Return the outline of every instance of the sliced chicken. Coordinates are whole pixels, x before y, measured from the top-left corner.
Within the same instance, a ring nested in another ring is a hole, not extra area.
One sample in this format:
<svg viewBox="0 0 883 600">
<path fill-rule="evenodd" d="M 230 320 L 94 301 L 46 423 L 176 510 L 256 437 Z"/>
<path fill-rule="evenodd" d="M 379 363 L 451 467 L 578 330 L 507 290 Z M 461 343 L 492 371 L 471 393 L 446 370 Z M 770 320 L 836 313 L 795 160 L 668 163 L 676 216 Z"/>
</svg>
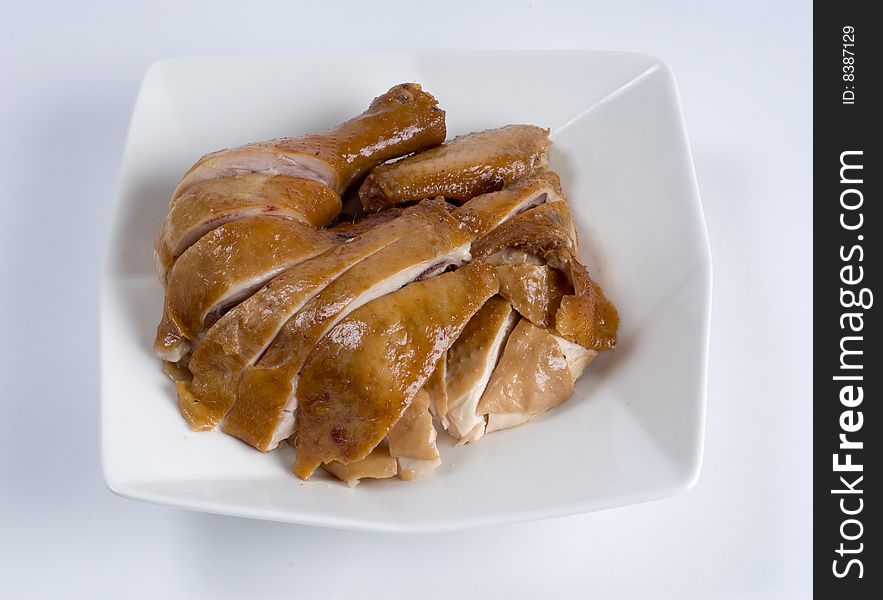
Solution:
<svg viewBox="0 0 883 600">
<path fill-rule="evenodd" d="M 265 215 L 300 221 L 312 227 L 324 227 L 337 216 L 341 209 L 340 196 L 326 186 L 313 180 L 283 175 L 274 176 L 256 173 L 208 180 L 193 186 L 186 194 L 174 201 L 158 235 L 155 246 L 157 264 L 161 279 L 165 282 L 167 273 L 176 258 L 206 233 L 226 223 L 248 216 Z"/>
<path fill-rule="evenodd" d="M 478 414 L 487 415 L 487 433 L 519 425 L 549 409 L 564 403 L 573 394 L 574 382 L 598 353 L 551 334 L 548 330 L 536 326 L 526 319 L 521 319 L 509 337 L 501 357 L 478 405 Z"/>
<path fill-rule="evenodd" d="M 591 279 L 585 266 L 575 259 L 571 259 L 566 262 L 565 269 L 574 288 L 574 294 L 562 297 L 560 306 L 555 316 L 555 328 L 559 334 L 568 340 L 589 349 L 602 350 L 614 350 L 617 342 L 617 333 L 620 320 L 617 310 L 605 295 L 601 287 Z"/>
<path fill-rule="evenodd" d="M 499 191 L 480 195 L 469 200 L 453 212 L 454 216 L 460 220 L 478 236 L 483 236 L 509 219 L 522 212 L 539 205 L 556 202 L 564 203 L 558 175 L 550 171 L 541 171 L 535 175 L 523 178 L 507 185 Z"/>
<path fill-rule="evenodd" d="M 443 143 L 446 133 L 444 111 L 438 108 L 436 99 L 412 82 L 395 86 L 374 100 L 364 113 L 327 131 L 295 138 L 280 138 L 211 153 L 203 157 L 185 174 L 174 193 L 173 199 L 178 198 L 195 185 L 205 180 L 255 172 L 274 175 L 279 174 L 312 179 L 321 182 L 340 194 L 356 179 L 381 162 Z"/>
<path fill-rule="evenodd" d="M 506 263 L 506 256 L 520 260 L 520 256 L 531 255 L 564 274 L 573 292 L 562 297 L 554 319 L 555 328 L 563 337 L 588 349 L 601 350 L 611 350 L 615 348 L 619 318 L 616 309 L 605 296 L 601 288 L 591 279 L 585 266 L 579 261 L 576 246 L 576 237 L 569 211 L 558 202 L 538 206 L 510 219 L 475 242 L 472 248 L 473 255 L 487 258 L 489 262 L 498 266 Z"/>
<path fill-rule="evenodd" d="M 397 459 L 391 455 L 387 446 L 379 445 L 367 456 L 361 460 L 349 464 L 333 461 L 323 465 L 323 469 L 346 483 L 350 487 L 355 487 L 363 479 L 382 479 L 394 477 L 398 473 Z"/>
<path fill-rule="evenodd" d="M 445 417 L 448 423 L 447 431 L 462 444 L 478 440 L 485 433 L 485 419 L 477 410 L 479 402 L 497 363 L 506 340 L 515 323 L 517 316 L 507 301 L 496 295 L 488 301 L 469 322 L 448 352 L 446 379 L 447 411 Z"/>
<path fill-rule="evenodd" d="M 334 245 L 333 238 L 326 233 L 299 222 L 264 216 L 255 216 L 240 219 L 218 227 L 191 246 L 175 263 L 168 277 L 164 315 L 157 331 L 154 348 L 163 360 L 178 362 L 190 350 L 190 340 L 194 340 L 228 308 L 246 298 L 279 273 L 324 252 Z"/>
<path fill-rule="evenodd" d="M 500 295 L 507 300 L 518 313 L 540 327 L 554 327 L 556 315 L 563 297 L 574 292 L 564 273 L 546 265 L 522 264 L 506 264 L 496 267 L 497 273 L 500 283 Z"/>
<path fill-rule="evenodd" d="M 484 261 L 475 260 L 459 269 L 414 283 L 363 306 L 344 319 L 317 345 L 303 368 L 297 387 L 296 454 L 295 473 L 305 480 L 320 464 L 335 461 L 350 463 L 366 457 L 389 432 L 417 392 L 430 376 L 442 353 L 446 352 L 470 319 L 497 290 L 498 286 L 494 269 Z"/>
<path fill-rule="evenodd" d="M 402 480 L 410 480 L 427 474 L 442 464 L 436 444 L 437 435 L 429 409 L 429 397 L 424 390 L 419 390 L 397 423 L 389 432 L 386 444 L 381 443 L 364 459 L 348 464 L 335 461 L 323 465 L 323 469 L 345 482 L 351 487 L 357 485 L 361 479 L 368 478 L 380 479 L 393 477 L 397 474 Z"/>
<path fill-rule="evenodd" d="M 532 125 L 510 125 L 505 127 L 460 136 L 440 146 L 401 160 L 375 168 L 364 181 L 359 191 L 359 196 L 366 210 L 373 211 L 383 207 L 441 195 L 453 200 L 464 201 L 478 195 L 498 190 L 505 185 L 528 175 L 534 170 L 547 165 L 547 150 L 550 144 L 548 137 L 549 131 Z"/>
<path fill-rule="evenodd" d="M 430 410 L 430 395 L 422 388 L 413 398 L 401 417 L 389 432 L 387 438 L 390 455 L 398 460 L 398 474 L 401 479 L 410 480 L 425 475 L 441 465 L 441 460 L 436 443 L 437 435 Z"/>
<path fill-rule="evenodd" d="M 193 375 L 192 382 L 177 382 L 179 410 L 195 430 L 214 429 L 232 406 L 242 370 L 259 358 L 289 319 L 314 296 L 355 264 L 430 223 L 438 221 L 439 207 L 428 202 L 408 209 L 399 218 L 375 228 L 281 274 L 269 282 L 258 292 L 228 312 L 206 332 L 190 358 L 189 368 Z"/>
<path fill-rule="evenodd" d="M 304 305 L 285 325 L 260 361 L 243 372 L 237 399 L 222 426 L 223 431 L 236 436 L 263 451 L 270 450 L 293 433 L 296 400 L 297 375 L 312 350 L 322 337 L 351 312 L 371 301 L 394 291 L 417 279 L 443 270 L 450 265 L 459 265 L 468 260 L 472 234 L 445 211 L 443 198 L 431 202 L 438 207 L 437 220 L 354 265 Z"/>
<path fill-rule="evenodd" d="M 429 398 L 429 407 L 432 414 L 437 417 L 445 430 L 450 426 L 447 420 L 447 396 L 445 383 L 446 379 L 447 352 L 441 355 L 432 373 L 423 388 Z"/>
<path fill-rule="evenodd" d="M 490 256 L 502 250 L 515 250 L 536 256 L 546 261 L 553 255 L 576 251 L 576 240 L 572 233 L 572 221 L 568 222 L 566 218 L 570 213 L 566 202 L 555 202 L 537 206 L 510 218 L 493 229 L 474 243 L 473 251 L 476 256 Z M 501 262 L 491 259 L 495 263 Z"/>
<path fill-rule="evenodd" d="M 338 222 L 327 230 L 341 240 L 347 240 L 355 237 L 363 233 L 368 230 L 388 222 L 397 218 L 401 215 L 404 209 L 401 207 L 389 207 L 391 208 L 374 213 L 367 214 L 358 219 L 351 221 Z"/>
</svg>

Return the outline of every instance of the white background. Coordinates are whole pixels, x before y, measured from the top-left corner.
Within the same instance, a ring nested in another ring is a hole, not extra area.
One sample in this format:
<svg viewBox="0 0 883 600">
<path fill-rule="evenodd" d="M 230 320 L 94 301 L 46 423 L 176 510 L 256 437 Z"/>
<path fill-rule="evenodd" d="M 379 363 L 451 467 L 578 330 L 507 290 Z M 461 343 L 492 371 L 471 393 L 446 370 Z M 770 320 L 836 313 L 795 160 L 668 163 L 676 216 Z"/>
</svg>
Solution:
<svg viewBox="0 0 883 600">
<path fill-rule="evenodd" d="M 0 459 L 0 583 L 5 597 L 236 598 L 452 598 L 803 598 L 811 592 L 811 139 L 811 2 L 500 2 L 383 2 L 226 2 L 195 4 L 157 0 L 143 3 L 98 2 L 0 3 Z M 607 49 L 646 52 L 668 60 L 678 78 L 712 245 L 715 275 L 706 452 L 702 477 L 691 493 L 658 502 L 558 520 L 436 536 L 404 537 L 332 531 L 200 514 L 123 500 L 104 488 L 99 465 L 97 287 L 128 118 L 141 76 L 153 59 L 185 55 L 290 55 L 304 52 L 475 48 Z"/>
</svg>

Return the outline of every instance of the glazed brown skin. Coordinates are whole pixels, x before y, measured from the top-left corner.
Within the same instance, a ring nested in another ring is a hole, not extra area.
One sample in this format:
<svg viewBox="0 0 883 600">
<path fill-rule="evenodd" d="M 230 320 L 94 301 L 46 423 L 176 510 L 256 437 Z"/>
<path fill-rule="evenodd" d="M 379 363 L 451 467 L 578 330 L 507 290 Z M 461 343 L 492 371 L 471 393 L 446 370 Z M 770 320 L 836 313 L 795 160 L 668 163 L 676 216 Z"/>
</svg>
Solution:
<svg viewBox="0 0 883 600">
<path fill-rule="evenodd" d="M 387 435 L 413 397 L 430 376 L 439 358 L 454 341 L 468 321 L 497 290 L 498 285 L 493 268 L 479 259 L 455 271 L 412 284 L 363 306 L 341 322 L 319 343 L 304 367 L 298 385 L 295 475 L 307 479 L 320 464 L 335 461 L 349 463 L 363 459 Z"/>
<path fill-rule="evenodd" d="M 327 185 L 341 195 L 351 183 L 373 167 L 385 161 L 440 144 L 446 138 L 445 113 L 437 105 L 436 99 L 415 83 L 402 83 L 373 100 L 368 109 L 360 115 L 324 132 L 295 137 L 280 138 L 219 151 L 204 156 L 184 175 L 172 198 L 180 196 L 196 183 L 219 176 L 233 175 L 256 171 L 263 172 L 273 170 L 283 174 L 294 165 L 299 165 L 290 173 L 313 178 Z"/>
<path fill-rule="evenodd" d="M 508 301 L 517 312 L 538 326 L 546 328 L 554 327 L 556 314 L 565 295 L 572 294 L 573 290 L 563 273 L 544 265 L 519 264 L 517 265 L 504 265 L 496 267 L 498 278 L 500 282 L 500 295 Z"/>
<path fill-rule="evenodd" d="M 423 460 L 434 460 L 439 458 L 439 454 L 436 444 L 437 433 L 434 427 L 429 409 L 430 401 L 429 393 L 422 389 L 414 396 L 400 418 L 388 433 L 389 451 L 392 456 L 418 459 Z"/>
<path fill-rule="evenodd" d="M 529 210 L 510 219 L 473 244 L 473 255 L 480 257 L 492 257 L 495 253 L 513 249 L 541 258 L 551 267 L 563 272 L 574 292 L 562 297 L 554 321 L 555 328 L 561 336 L 570 341 L 592 350 L 611 350 L 615 349 L 619 318 L 616 309 L 596 283 L 592 281 L 586 268 L 578 259 L 576 245 L 575 232 L 569 210 L 554 201 Z"/>
<path fill-rule="evenodd" d="M 391 208 L 374 213 L 367 214 L 360 218 L 353 221 L 348 221 L 340 222 L 328 228 L 329 233 L 335 235 L 338 239 L 343 240 L 351 239 L 363 233 L 368 230 L 393 220 L 401 215 L 403 211 L 403 207 L 389 207 Z"/>
<path fill-rule="evenodd" d="M 440 146 L 390 164 L 376 167 L 362 184 L 359 194 L 363 207 L 370 212 L 388 206 L 438 196 L 462 202 L 479 195 L 498 190 L 507 184 L 527 176 L 535 169 L 546 166 L 549 131 L 532 125 L 511 125 L 500 128 L 460 136 Z"/>
<path fill-rule="evenodd" d="M 394 477 L 397 473 L 397 462 L 395 457 L 391 456 L 389 449 L 383 446 L 378 446 L 366 457 L 360 461 L 349 464 L 345 464 L 334 461 L 323 466 L 324 470 L 353 487 L 362 479 L 370 478 L 375 479 L 382 479 Z"/>
<path fill-rule="evenodd" d="M 208 180 L 194 186 L 186 194 L 174 201 L 157 237 L 155 245 L 157 264 L 161 279 L 165 282 L 167 273 L 176 258 L 201 237 L 213 229 L 235 219 L 262 214 L 300 221 L 314 228 L 325 226 L 337 216 L 341 209 L 341 197 L 326 186 L 313 180 L 282 175 L 273 176 L 255 173 L 252 174 Z"/>
<path fill-rule="evenodd" d="M 617 342 L 617 333 L 620 320 L 617 310 L 604 294 L 602 288 L 590 278 L 585 266 L 575 260 L 569 260 L 566 266 L 568 274 L 574 288 L 574 294 L 564 296 L 555 317 L 555 329 L 563 338 L 587 348 L 597 350 L 614 350 Z"/>
<path fill-rule="evenodd" d="M 519 180 L 506 186 L 501 190 L 474 197 L 453 211 L 453 215 L 466 225 L 479 237 L 483 236 L 517 214 L 538 205 L 555 202 L 564 202 L 559 177 L 552 171 L 541 171 L 536 174 Z"/>
<path fill-rule="evenodd" d="M 224 308 L 225 304 L 242 300 L 271 278 L 284 270 L 320 254 L 334 245 L 333 239 L 325 232 L 299 222 L 265 216 L 254 216 L 243 218 L 218 227 L 201 238 L 179 257 L 168 276 L 164 316 L 158 328 L 154 347 L 163 359 L 177 361 L 189 348 L 189 341 L 198 337 L 213 321 L 213 312 Z"/>
<path fill-rule="evenodd" d="M 194 351 L 189 364 L 194 381 L 177 383 L 179 410 L 194 430 L 214 429 L 233 404 L 241 373 L 246 366 L 253 363 L 272 341 L 288 319 L 311 298 L 352 266 L 428 223 L 434 212 L 419 204 L 405 211 L 401 217 L 371 230 L 277 276 L 255 294 L 228 312 L 207 331 Z"/>
<path fill-rule="evenodd" d="M 522 319 L 510 335 L 503 353 L 478 406 L 478 413 L 484 415 L 524 415 L 524 420 L 564 403 L 573 394 L 575 375 L 570 366 L 576 357 L 568 357 L 565 348 L 550 332 Z M 578 360 L 583 363 L 576 368 L 579 374 L 595 353 L 579 348 L 582 355 Z"/>
<path fill-rule="evenodd" d="M 303 306 L 285 325 L 260 361 L 245 370 L 240 381 L 237 400 L 228 414 L 222 429 L 263 451 L 272 449 L 275 429 L 280 425 L 283 411 L 292 399 L 296 377 L 308 356 L 319 341 L 340 318 L 361 304 L 360 295 L 397 277 L 399 273 L 409 269 L 413 272 L 406 280 L 393 283 L 388 291 L 393 291 L 420 275 L 428 263 L 433 264 L 459 251 L 467 259 L 471 234 L 447 213 L 442 199 L 425 202 L 426 208 L 436 210 L 434 222 L 399 240 L 353 266 Z"/>
</svg>

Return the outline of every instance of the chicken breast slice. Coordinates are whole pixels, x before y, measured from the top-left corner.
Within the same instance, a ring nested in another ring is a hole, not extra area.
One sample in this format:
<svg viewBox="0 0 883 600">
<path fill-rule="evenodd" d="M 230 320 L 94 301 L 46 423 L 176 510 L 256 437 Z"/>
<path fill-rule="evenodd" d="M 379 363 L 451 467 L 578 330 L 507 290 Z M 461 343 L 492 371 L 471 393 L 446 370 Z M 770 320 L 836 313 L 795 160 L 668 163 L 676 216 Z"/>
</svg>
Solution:
<svg viewBox="0 0 883 600">
<path fill-rule="evenodd" d="M 597 355 L 597 351 L 589 350 L 553 334 L 548 330 L 536 326 L 526 319 L 521 319 L 506 342 L 505 348 L 478 405 L 478 414 L 487 415 L 487 433 L 519 425 L 549 409 L 560 405 L 572 396 L 575 382 L 587 366 Z"/>
<path fill-rule="evenodd" d="M 242 370 L 262 355 L 287 321 L 314 296 L 354 265 L 418 229 L 436 220 L 439 208 L 427 202 L 407 209 L 399 218 L 374 228 L 338 246 L 275 277 L 256 293 L 228 312 L 206 332 L 194 349 L 189 361 L 192 381 L 177 381 L 178 404 L 182 414 L 194 430 L 215 429 L 233 404 Z"/>
<path fill-rule="evenodd" d="M 465 201 L 476 196 L 501 189 L 505 185 L 529 175 L 534 169 L 545 167 L 547 163 L 547 150 L 551 143 L 548 138 L 549 130 L 530 125 L 510 125 L 499 128 L 460 136 L 440 146 L 374 169 L 365 180 L 359 190 L 359 196 L 364 208 L 370 212 L 384 207 L 441 195 L 452 200 Z"/>
<path fill-rule="evenodd" d="M 282 175 L 273 176 L 257 173 L 228 177 L 204 181 L 194 186 L 185 194 L 173 202 L 157 237 L 155 247 L 157 266 L 161 279 L 164 283 L 168 272 L 177 257 L 204 235 L 215 228 L 240 218 L 261 215 L 271 216 L 300 221 L 314 228 L 325 226 L 337 216 L 341 209 L 341 197 L 326 186 L 313 180 Z"/>
<path fill-rule="evenodd" d="M 165 360 L 177 363 L 190 349 L 190 341 L 196 339 L 227 309 L 248 297 L 276 275 L 331 248 L 334 239 L 326 233 L 299 222 L 264 216 L 255 216 L 240 219 L 218 227 L 195 243 L 178 259 L 169 273 L 163 319 L 158 327 L 154 347 L 158 355 Z"/>
<path fill-rule="evenodd" d="M 397 290 L 418 278 L 429 276 L 451 265 L 459 265 L 469 260 L 471 233 L 445 211 L 443 200 L 437 199 L 438 212 L 436 221 L 399 240 L 353 266 L 304 305 L 285 325 L 260 361 L 243 372 L 236 400 L 222 426 L 222 430 L 237 437 L 263 451 L 270 450 L 294 432 L 294 415 L 298 374 L 310 353 L 322 337 L 350 313 L 366 303 Z"/>
<path fill-rule="evenodd" d="M 430 410 L 430 395 L 422 388 L 413 398 L 401 417 L 388 433 L 387 438 L 390 455 L 396 458 L 398 463 L 398 476 L 404 480 L 411 480 L 429 473 L 442 464 L 436 443 L 437 435 Z"/>
<path fill-rule="evenodd" d="M 474 261 L 460 268 L 413 284 L 364 305 L 338 324 L 316 347 L 303 368 L 297 387 L 296 452 L 295 475 L 307 479 L 320 464 L 335 461 L 350 463 L 363 459 L 386 437 L 414 396 L 430 376 L 442 353 L 446 352 L 470 319 L 498 289 L 494 268 L 481 261 Z"/>
<path fill-rule="evenodd" d="M 477 410 L 479 402 L 497 363 L 506 340 L 516 321 L 517 315 L 506 300 L 499 296 L 493 296 L 469 322 L 448 352 L 445 382 L 447 402 L 447 409 L 442 422 L 448 422 L 447 431 L 462 444 L 478 440 L 485 433 L 485 418 Z"/>
<path fill-rule="evenodd" d="M 203 157 L 184 175 L 173 195 L 173 201 L 202 181 L 257 172 L 272 175 L 285 175 L 314 179 L 341 195 L 353 181 L 381 162 L 440 144 L 446 136 L 444 111 L 438 108 L 436 99 L 415 83 L 403 83 L 393 87 L 384 94 L 374 99 L 367 110 L 358 116 L 324 132 L 293 138 L 280 138 L 211 153 Z"/>
</svg>

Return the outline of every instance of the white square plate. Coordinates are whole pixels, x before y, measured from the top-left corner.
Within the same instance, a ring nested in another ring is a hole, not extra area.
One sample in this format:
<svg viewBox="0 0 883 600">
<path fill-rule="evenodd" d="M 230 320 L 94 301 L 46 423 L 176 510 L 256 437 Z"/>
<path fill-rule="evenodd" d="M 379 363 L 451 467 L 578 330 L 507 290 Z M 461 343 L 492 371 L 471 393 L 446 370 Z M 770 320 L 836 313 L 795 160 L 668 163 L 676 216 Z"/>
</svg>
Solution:
<svg viewBox="0 0 883 600">
<path fill-rule="evenodd" d="M 110 240 L 101 296 L 102 406 L 102 457 L 106 481 L 113 491 L 131 498 L 217 513 L 333 527 L 395 531 L 435 531 L 585 512 L 664 497 L 688 489 L 698 477 L 702 456 L 711 281 L 709 245 L 675 83 L 669 67 L 649 56 L 620 53 L 473 52 L 464 53 L 314 56 L 266 59 L 208 58 L 166 60 L 153 65 L 145 76 L 135 106 L 123 160 L 118 207 Z M 202 153 L 251 141 L 321 130 L 364 110 L 371 99 L 401 81 L 419 81 L 447 112 L 449 136 L 518 122 L 552 127 L 554 143 L 550 163 L 561 175 L 580 231 L 584 261 L 618 308 L 622 319 L 618 349 L 599 358 L 580 380 L 571 401 L 519 429 L 491 434 L 472 446 L 442 448 L 444 464 L 435 474 L 412 482 L 394 480 L 364 483 L 353 490 L 324 478 L 304 483 L 290 474 L 291 449 L 262 454 L 223 433 L 192 433 L 177 412 L 174 389 L 150 349 L 163 293 L 154 271 L 152 244 L 177 180 Z"/>
</svg>

